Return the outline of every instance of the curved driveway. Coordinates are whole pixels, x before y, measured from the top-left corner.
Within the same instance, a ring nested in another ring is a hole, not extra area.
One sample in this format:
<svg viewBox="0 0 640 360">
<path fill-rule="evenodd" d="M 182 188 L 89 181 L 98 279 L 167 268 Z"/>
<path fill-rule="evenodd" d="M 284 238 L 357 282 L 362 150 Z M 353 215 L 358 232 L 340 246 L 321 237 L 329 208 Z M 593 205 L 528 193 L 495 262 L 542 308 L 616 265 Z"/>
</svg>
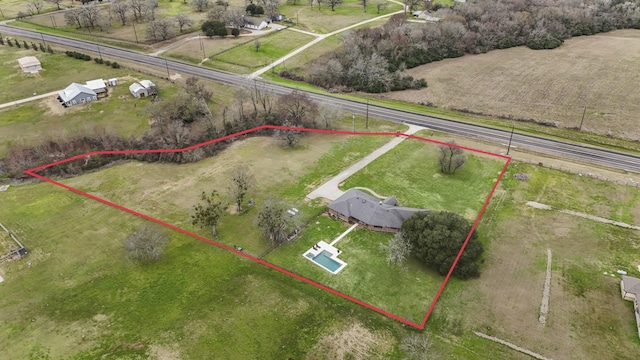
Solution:
<svg viewBox="0 0 640 360">
<path fill-rule="evenodd" d="M 423 126 L 435 130 L 502 144 L 509 143 L 510 131 L 491 128 L 485 126 L 460 122 L 373 105 L 366 104 L 327 95 L 308 92 L 309 96 L 316 101 L 336 106 L 345 111 L 361 114 L 368 112 L 370 116 L 398 122 Z M 550 155 L 633 172 L 640 173 L 640 156 L 621 152 L 523 134 L 515 133 L 512 142 L 512 146 Z M 167 68 L 168 72 L 177 72 L 233 85 L 237 85 L 247 82 L 247 78 L 243 76 L 160 58 L 129 50 L 104 45 L 100 45 L 101 53 L 109 57 L 137 62 L 144 65 Z M 33 31 L 0 25 L 0 33 L 45 40 L 46 42 L 86 51 L 98 52 L 98 44 L 46 34 Z M 266 90 L 279 94 L 291 93 L 292 88 L 260 81 Z"/>
</svg>

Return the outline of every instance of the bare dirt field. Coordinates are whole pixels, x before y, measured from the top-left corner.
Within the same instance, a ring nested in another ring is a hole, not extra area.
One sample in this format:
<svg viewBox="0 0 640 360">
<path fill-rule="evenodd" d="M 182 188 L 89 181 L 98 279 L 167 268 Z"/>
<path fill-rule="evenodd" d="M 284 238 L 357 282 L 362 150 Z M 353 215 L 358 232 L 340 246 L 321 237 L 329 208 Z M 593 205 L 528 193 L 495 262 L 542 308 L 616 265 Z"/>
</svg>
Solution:
<svg viewBox="0 0 640 360">
<path fill-rule="evenodd" d="M 640 80 L 640 73 L 635 71 L 640 63 L 640 30 L 621 30 L 602 34 L 569 39 L 558 49 L 537 51 L 522 47 L 492 51 L 486 54 L 465 56 L 424 65 L 407 71 L 414 77 L 427 79 L 429 87 L 422 90 L 410 90 L 390 93 L 386 97 L 416 103 L 431 103 L 439 107 L 467 110 L 492 115 L 554 123 L 559 127 L 578 128 L 584 115 L 583 131 L 631 139 L 640 141 L 640 129 L 637 125 L 637 115 L 640 108 L 636 100 L 640 95 L 640 88 L 636 85 Z"/>
</svg>

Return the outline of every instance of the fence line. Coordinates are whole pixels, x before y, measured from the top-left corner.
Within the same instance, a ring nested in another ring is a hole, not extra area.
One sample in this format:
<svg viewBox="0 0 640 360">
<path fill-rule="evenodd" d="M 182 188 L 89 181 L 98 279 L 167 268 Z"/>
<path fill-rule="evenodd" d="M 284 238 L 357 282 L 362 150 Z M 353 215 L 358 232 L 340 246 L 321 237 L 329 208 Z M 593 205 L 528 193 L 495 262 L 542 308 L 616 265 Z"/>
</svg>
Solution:
<svg viewBox="0 0 640 360">
<path fill-rule="evenodd" d="M 0 257 L 0 263 L 1 263 L 12 257 L 16 254 L 19 254 L 21 258 L 23 256 L 20 252 L 25 250 L 25 249 L 21 242 L 1 223 L 0 222 L 0 227 L 7 233 L 12 240 L 18 244 L 18 248 L 15 250 L 8 253 L 7 255 Z M 26 250 L 25 253 L 26 255 Z"/>
</svg>

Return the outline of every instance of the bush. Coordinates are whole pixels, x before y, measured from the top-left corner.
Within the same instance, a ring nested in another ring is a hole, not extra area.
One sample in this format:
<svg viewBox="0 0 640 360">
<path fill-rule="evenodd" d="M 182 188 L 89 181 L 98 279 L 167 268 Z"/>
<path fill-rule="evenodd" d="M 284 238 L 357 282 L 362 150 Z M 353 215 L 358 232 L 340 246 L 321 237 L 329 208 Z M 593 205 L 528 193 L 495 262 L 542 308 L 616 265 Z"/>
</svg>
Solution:
<svg viewBox="0 0 640 360">
<path fill-rule="evenodd" d="M 103 59 L 99 58 L 95 57 L 97 58 L 94 58 L 94 61 L 99 64 L 103 64 L 104 63 Z"/>
<path fill-rule="evenodd" d="M 127 237 L 124 242 L 124 247 L 128 255 L 133 259 L 144 262 L 151 262 L 159 260 L 161 256 L 162 256 L 169 241 L 169 237 L 166 233 L 156 226 L 147 225 L 138 229 L 138 230 Z"/>
<path fill-rule="evenodd" d="M 110 62 L 112 61 L 106 60 L 104 62 L 105 65 L 110 66 L 111 66 L 112 63 Z"/>
<path fill-rule="evenodd" d="M 110 64 L 112 65 L 111 66 L 112 68 L 116 68 L 116 69 L 121 67 L 119 63 L 115 62 L 114 62 Z"/>
</svg>

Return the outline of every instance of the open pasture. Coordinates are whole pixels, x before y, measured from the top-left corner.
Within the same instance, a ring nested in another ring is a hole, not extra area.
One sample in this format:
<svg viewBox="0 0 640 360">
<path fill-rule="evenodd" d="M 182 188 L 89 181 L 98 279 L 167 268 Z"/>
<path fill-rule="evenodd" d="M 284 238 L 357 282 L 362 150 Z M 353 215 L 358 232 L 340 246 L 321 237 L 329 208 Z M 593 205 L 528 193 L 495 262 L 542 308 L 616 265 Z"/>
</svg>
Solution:
<svg viewBox="0 0 640 360">
<path fill-rule="evenodd" d="M 415 103 L 430 103 L 440 107 L 466 110 L 490 115 L 552 123 L 564 128 L 579 128 L 581 123 L 583 131 L 640 141 L 640 129 L 637 125 L 637 114 L 640 108 L 635 100 L 640 96 L 640 90 L 636 85 L 640 80 L 640 74 L 635 70 L 640 63 L 640 30 L 620 30 L 600 34 L 569 39 L 558 49 L 537 51 L 522 47 L 492 51 L 485 54 L 464 56 L 460 58 L 443 60 L 408 70 L 409 74 L 417 78 L 426 78 L 430 87 L 419 90 L 411 90 L 389 93 L 384 97 Z"/>
</svg>

